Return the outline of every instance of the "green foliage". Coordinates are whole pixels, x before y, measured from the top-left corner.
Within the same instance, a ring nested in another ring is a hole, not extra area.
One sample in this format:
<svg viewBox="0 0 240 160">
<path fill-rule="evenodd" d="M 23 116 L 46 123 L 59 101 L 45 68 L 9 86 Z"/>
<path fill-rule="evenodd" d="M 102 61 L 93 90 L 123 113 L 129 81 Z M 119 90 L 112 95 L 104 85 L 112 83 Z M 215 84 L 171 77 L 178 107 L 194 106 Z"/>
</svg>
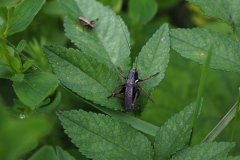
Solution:
<svg viewBox="0 0 240 160">
<path fill-rule="evenodd" d="M 71 156 L 68 152 L 64 151 L 61 147 L 57 146 L 56 149 L 57 154 L 58 158 L 58 160 L 75 160 L 75 158 Z"/>
<path fill-rule="evenodd" d="M 134 21 L 139 21 L 141 23 L 145 24 L 152 19 L 155 14 L 156 14 L 157 10 L 157 4 L 155 0 L 147 0 L 149 1 L 143 0 L 130 0 L 129 3 L 129 13 L 132 19 L 136 20 Z"/>
<path fill-rule="evenodd" d="M 227 156 L 227 152 L 228 153 L 230 149 L 234 147 L 235 143 L 223 142 L 214 142 L 208 143 L 210 142 L 204 142 L 191 148 L 189 147 L 182 151 L 171 159 L 176 160 L 182 160 L 201 159 L 220 159 Z"/>
<path fill-rule="evenodd" d="M 147 159 L 151 159 L 153 152 L 150 141 L 147 138 L 125 123 L 114 118 L 100 114 L 90 113 L 81 110 L 77 111 L 73 110 L 71 111 L 59 112 L 58 115 L 66 132 L 71 139 L 74 144 L 78 147 L 81 152 L 89 158 L 98 159 Z"/>
<path fill-rule="evenodd" d="M 51 146 L 45 146 L 43 147 L 36 152 L 28 159 L 31 160 L 43 160 L 41 159 L 50 160 L 56 160 L 58 159 L 55 153 L 55 151 L 53 147 Z"/>
</svg>

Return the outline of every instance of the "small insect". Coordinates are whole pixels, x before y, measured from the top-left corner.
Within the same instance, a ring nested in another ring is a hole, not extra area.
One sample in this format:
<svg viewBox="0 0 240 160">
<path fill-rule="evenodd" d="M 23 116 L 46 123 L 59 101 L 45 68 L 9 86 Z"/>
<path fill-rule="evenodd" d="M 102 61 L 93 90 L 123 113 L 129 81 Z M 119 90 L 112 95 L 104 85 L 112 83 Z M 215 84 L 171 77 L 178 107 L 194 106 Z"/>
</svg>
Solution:
<svg viewBox="0 0 240 160">
<path fill-rule="evenodd" d="M 90 21 L 89 21 L 82 17 L 77 18 L 79 19 L 79 23 L 82 24 L 82 25 L 87 27 L 88 28 L 93 29 L 94 27 L 94 25 L 93 25 L 98 19 Z"/>
<path fill-rule="evenodd" d="M 107 97 L 109 98 L 114 97 L 123 100 L 126 112 L 127 111 L 132 111 L 133 108 L 134 110 L 134 106 L 136 101 L 139 96 L 140 93 L 139 88 L 142 89 L 151 101 L 154 102 L 148 94 L 144 89 L 144 88 L 137 84 L 137 82 L 141 82 L 149 79 L 159 74 L 159 72 L 147 78 L 141 79 L 138 78 L 138 73 L 136 68 L 132 68 L 130 71 L 130 72 L 127 77 L 123 74 L 121 69 L 118 66 L 120 76 L 126 79 L 126 83 L 117 85 L 110 96 Z M 117 96 L 118 94 L 122 94 L 120 93 L 124 93 L 124 98 Z M 120 87 L 121 87 L 117 92 L 115 91 Z"/>
</svg>

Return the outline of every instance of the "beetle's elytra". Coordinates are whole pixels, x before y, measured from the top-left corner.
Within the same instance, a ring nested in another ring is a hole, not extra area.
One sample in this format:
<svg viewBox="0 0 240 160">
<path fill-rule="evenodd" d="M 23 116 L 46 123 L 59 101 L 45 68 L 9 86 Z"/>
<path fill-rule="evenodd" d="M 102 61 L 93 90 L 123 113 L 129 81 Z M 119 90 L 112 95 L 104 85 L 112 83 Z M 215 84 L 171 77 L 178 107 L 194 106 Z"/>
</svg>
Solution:
<svg viewBox="0 0 240 160">
<path fill-rule="evenodd" d="M 141 88 L 151 101 L 154 102 L 148 94 L 144 89 L 144 88 L 137 84 L 139 82 L 147 80 L 159 74 L 159 72 L 147 78 L 141 79 L 138 78 L 138 74 L 137 69 L 133 68 L 130 71 L 130 72 L 127 77 L 125 76 L 124 75 L 119 67 L 118 66 L 119 72 L 119 73 L 125 80 L 126 78 L 126 83 L 117 85 L 110 96 L 108 98 L 114 97 L 123 100 L 126 112 L 127 111 L 132 111 L 133 108 L 134 110 L 134 105 L 140 93 L 139 88 Z M 116 95 L 123 93 L 124 93 L 124 97 L 123 98 Z M 116 93 L 116 91 L 120 86 L 120 88 Z"/>
</svg>

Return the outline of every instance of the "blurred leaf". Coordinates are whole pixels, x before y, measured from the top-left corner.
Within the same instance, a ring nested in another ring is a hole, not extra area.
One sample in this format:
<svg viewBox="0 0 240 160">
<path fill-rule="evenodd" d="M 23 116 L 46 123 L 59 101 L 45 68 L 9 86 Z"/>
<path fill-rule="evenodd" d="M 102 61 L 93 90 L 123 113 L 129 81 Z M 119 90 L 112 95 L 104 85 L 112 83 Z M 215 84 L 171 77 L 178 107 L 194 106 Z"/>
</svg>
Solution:
<svg viewBox="0 0 240 160">
<path fill-rule="evenodd" d="M 39 118 L 23 119 L 25 120 L 11 118 L 6 115 L 3 111 L 3 107 L 0 107 L 0 128 L 2 128 L 0 131 L 0 137 L 4 137 L 5 138 L 1 138 L 0 145 L 0 159 L 8 160 L 9 159 L 18 159 L 21 154 L 23 154 L 23 152 L 27 151 L 31 148 L 36 145 L 36 140 L 46 134 L 49 129 L 49 124 L 45 118 L 43 118 L 37 117 Z"/>
<path fill-rule="evenodd" d="M 26 45 L 26 41 L 25 40 L 21 40 L 17 46 L 16 48 L 19 53 L 21 53 L 23 49 L 24 49 Z"/>
<path fill-rule="evenodd" d="M 34 153 L 28 160 L 44 160 L 42 159 L 47 160 L 58 160 L 58 157 L 56 156 L 54 148 L 51 146 L 46 145 L 46 146 L 43 147 L 38 150 L 36 150 L 38 151 Z"/>
<path fill-rule="evenodd" d="M 48 96 L 54 92 L 58 85 L 58 81 L 56 77 L 52 74 L 41 72 L 42 73 L 32 74 L 25 74 L 24 80 L 21 82 L 14 82 L 13 84 L 14 90 L 21 101 L 33 109 L 35 109 L 34 107 L 38 105 L 40 103 Z"/>
<path fill-rule="evenodd" d="M 24 72 L 32 66 L 34 62 L 33 60 L 29 60 L 27 61 L 21 66 L 20 71 L 23 72 Z"/>
<path fill-rule="evenodd" d="M 133 20 L 136 20 L 143 24 L 145 24 L 152 19 L 157 12 L 157 8 L 158 8 L 157 4 L 155 0 L 130 0 L 129 3 L 129 13 Z"/>
<path fill-rule="evenodd" d="M 179 152 L 173 156 L 172 160 L 179 160 L 204 159 L 220 159 L 227 156 L 228 153 L 230 149 L 232 149 L 235 145 L 235 143 L 223 142 L 204 142 L 191 148 L 189 147 L 180 152 Z"/>
<path fill-rule="evenodd" d="M 202 1 L 196 0 L 187 0 L 190 2 L 200 7 L 200 9 L 204 12 L 206 16 L 214 17 L 222 19 L 222 21 L 227 23 L 233 27 L 234 28 L 238 30 L 238 36 L 240 36 L 240 15 L 239 11 L 240 1 L 238 0 L 230 0 L 232 1 L 220 0 L 216 1 L 212 0 L 200 0 Z"/>
<path fill-rule="evenodd" d="M 30 24 L 34 17 L 38 12 L 41 8 L 42 6 L 45 2 L 45 0 L 24 0 L 15 8 L 13 16 L 9 21 L 8 23 L 9 27 L 7 35 L 11 35 L 17 32 L 23 31 L 26 27 Z"/>
<path fill-rule="evenodd" d="M 0 2 L 0 6 L 4 6 L 9 4 L 13 2 L 14 1 L 16 0 L 1 0 Z"/>
<path fill-rule="evenodd" d="M 114 12 L 108 7 L 104 7 L 103 5 L 99 3 L 94 0 L 83 0 L 79 1 L 69 0 L 67 4 L 64 0 L 58 0 L 60 7 L 69 15 L 66 19 L 64 24 L 66 35 L 82 52 L 98 59 L 112 70 L 117 74 L 116 66 L 120 67 L 124 72 L 129 72 L 129 64 L 130 60 L 129 55 L 130 55 L 129 46 L 129 33 L 125 25 L 120 17 L 116 16 Z M 80 24 L 79 25 L 78 18 L 79 16 L 91 20 L 99 19 L 95 24 L 94 29 L 88 29 Z"/>
<path fill-rule="evenodd" d="M 22 82 L 24 78 L 24 74 L 20 73 L 16 74 L 13 74 L 15 75 L 11 77 L 11 80 L 15 82 Z"/>
<path fill-rule="evenodd" d="M 15 57 L 11 57 L 11 67 L 14 69 L 13 72 L 18 73 L 20 72 L 21 62 L 21 60 L 19 58 Z"/>
<path fill-rule="evenodd" d="M 12 75 L 12 73 L 9 67 L 5 66 L 0 64 L 0 78 L 10 79 Z"/>
<path fill-rule="evenodd" d="M 121 11 L 122 6 L 123 2 L 123 0 L 110 0 L 112 1 L 106 0 L 99 0 L 102 4 L 106 6 L 110 6 L 110 7 L 113 11 L 117 13 Z"/>
<path fill-rule="evenodd" d="M 169 119 L 158 131 L 156 135 L 154 149 L 157 159 L 167 159 L 171 157 L 171 155 L 182 149 L 186 143 L 190 140 L 190 137 L 192 129 L 192 122 L 194 110 L 195 103 L 193 103 L 188 106 L 182 111 L 178 114 L 176 114 Z"/>
<path fill-rule="evenodd" d="M 122 107 L 118 100 L 114 98 L 110 99 L 106 98 L 111 94 L 112 90 L 115 86 L 114 82 L 119 81 L 117 76 L 103 64 L 102 64 L 95 58 L 83 53 L 78 50 L 68 49 L 62 47 L 50 46 L 44 46 L 43 50 L 46 54 L 52 67 L 54 72 L 64 86 L 65 86 L 82 97 L 83 97 L 92 101 L 95 103 L 100 104 L 109 108 L 116 109 L 120 110 Z"/>
<path fill-rule="evenodd" d="M 240 47 L 238 43 L 218 33 L 209 30 L 203 29 L 195 28 L 193 29 L 172 29 L 170 32 L 171 40 L 171 44 L 172 48 L 185 57 L 191 59 L 200 63 L 201 64 L 205 62 L 207 55 L 206 55 L 208 50 L 209 44 L 213 44 L 212 54 L 210 67 L 216 69 L 220 69 L 228 71 L 239 72 L 240 72 L 240 63 L 239 58 L 240 60 L 240 55 L 239 53 Z"/>
<path fill-rule="evenodd" d="M 61 147 L 57 146 L 56 149 L 58 160 L 77 160 L 67 152 L 62 149 Z"/>
<path fill-rule="evenodd" d="M 150 141 L 143 135 L 125 123 L 114 118 L 100 114 L 90 113 L 80 110 L 79 111 L 73 110 L 75 111 L 58 112 L 58 115 L 67 134 L 71 138 L 73 143 L 78 147 L 81 152 L 89 158 L 94 159 L 111 159 L 115 158 L 122 159 L 152 159 L 153 153 Z"/>
<path fill-rule="evenodd" d="M 137 61 L 137 66 L 136 66 L 139 72 L 139 76 L 142 80 L 142 78 L 146 78 L 158 72 L 160 73 L 155 77 L 148 80 L 144 82 L 139 83 L 148 93 L 153 90 L 154 86 L 155 88 L 163 78 L 169 61 L 170 42 L 169 39 L 169 29 L 167 24 L 163 24 L 146 44 L 142 49 L 140 53 L 139 54 Z M 147 100 L 147 98 L 139 98 L 141 102 L 139 103 L 141 104 L 145 104 Z M 144 94 L 139 95 L 141 96 L 142 95 L 146 97 Z"/>
<path fill-rule="evenodd" d="M 165 10 L 173 7 L 179 4 L 181 0 L 157 0 L 158 5 L 158 9 L 162 9 Z"/>
</svg>

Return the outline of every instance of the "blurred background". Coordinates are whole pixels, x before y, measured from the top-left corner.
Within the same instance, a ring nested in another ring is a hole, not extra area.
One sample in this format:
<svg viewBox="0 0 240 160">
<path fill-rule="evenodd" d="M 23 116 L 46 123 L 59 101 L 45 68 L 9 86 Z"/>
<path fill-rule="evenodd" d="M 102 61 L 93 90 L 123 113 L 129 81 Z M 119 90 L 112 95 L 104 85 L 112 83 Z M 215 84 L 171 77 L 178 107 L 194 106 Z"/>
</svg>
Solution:
<svg viewBox="0 0 240 160">
<path fill-rule="evenodd" d="M 232 38 L 234 37 L 231 28 L 220 20 L 204 16 L 199 8 L 183 0 L 146 0 L 148 10 L 143 10 L 141 5 L 146 5 L 140 3 L 136 0 L 99 0 L 102 4 L 110 6 L 115 12 L 121 16 L 128 27 L 131 37 L 131 58 L 134 59 L 141 50 L 141 49 L 163 23 L 168 23 L 171 28 L 189 28 L 198 27 L 210 29 Z M 162 125 L 172 116 L 180 111 L 186 106 L 196 100 L 202 65 L 182 57 L 171 48 L 170 55 L 170 61 L 164 78 L 157 88 L 152 92 L 152 97 L 156 103 L 149 102 L 140 118 L 143 120 L 158 126 Z M 75 48 L 64 34 L 63 22 L 64 14 L 59 8 L 56 0 L 47 0 L 44 6 L 36 16 L 30 25 L 25 31 L 15 34 L 7 39 L 16 46 L 22 38 L 27 41 L 27 46 L 24 50 L 24 54 L 33 59 L 35 63 L 46 71 L 51 70 L 41 49 L 42 45 L 49 44 Z M 214 127 L 234 104 L 237 102 L 240 79 L 238 74 L 217 70 L 210 70 L 208 77 L 204 94 L 203 107 L 195 128 L 193 136 L 193 144 L 200 143 L 203 139 Z M 64 133 L 56 116 L 54 111 L 41 115 L 48 121 L 41 122 L 47 126 L 47 131 L 45 135 L 39 143 L 39 147 L 46 144 L 55 146 L 58 145 L 64 149 L 74 148 L 70 151 L 73 155 L 78 154 L 75 147 Z M 63 88 L 58 87 L 62 94 L 62 99 L 60 104 L 57 109 L 71 110 L 72 109 L 80 109 L 96 111 L 93 107 L 85 103 L 79 98 L 70 93 Z M 12 82 L 4 79 L 0 79 L 0 106 L 10 107 L 15 107 L 13 99 L 17 99 L 12 87 Z M 230 123 L 217 138 L 216 141 L 229 141 L 232 129 L 232 123 Z M 240 127 L 238 126 L 235 131 L 235 136 L 233 141 L 239 142 Z M 234 155 L 238 153 L 240 147 L 237 145 L 230 153 Z"/>
</svg>

